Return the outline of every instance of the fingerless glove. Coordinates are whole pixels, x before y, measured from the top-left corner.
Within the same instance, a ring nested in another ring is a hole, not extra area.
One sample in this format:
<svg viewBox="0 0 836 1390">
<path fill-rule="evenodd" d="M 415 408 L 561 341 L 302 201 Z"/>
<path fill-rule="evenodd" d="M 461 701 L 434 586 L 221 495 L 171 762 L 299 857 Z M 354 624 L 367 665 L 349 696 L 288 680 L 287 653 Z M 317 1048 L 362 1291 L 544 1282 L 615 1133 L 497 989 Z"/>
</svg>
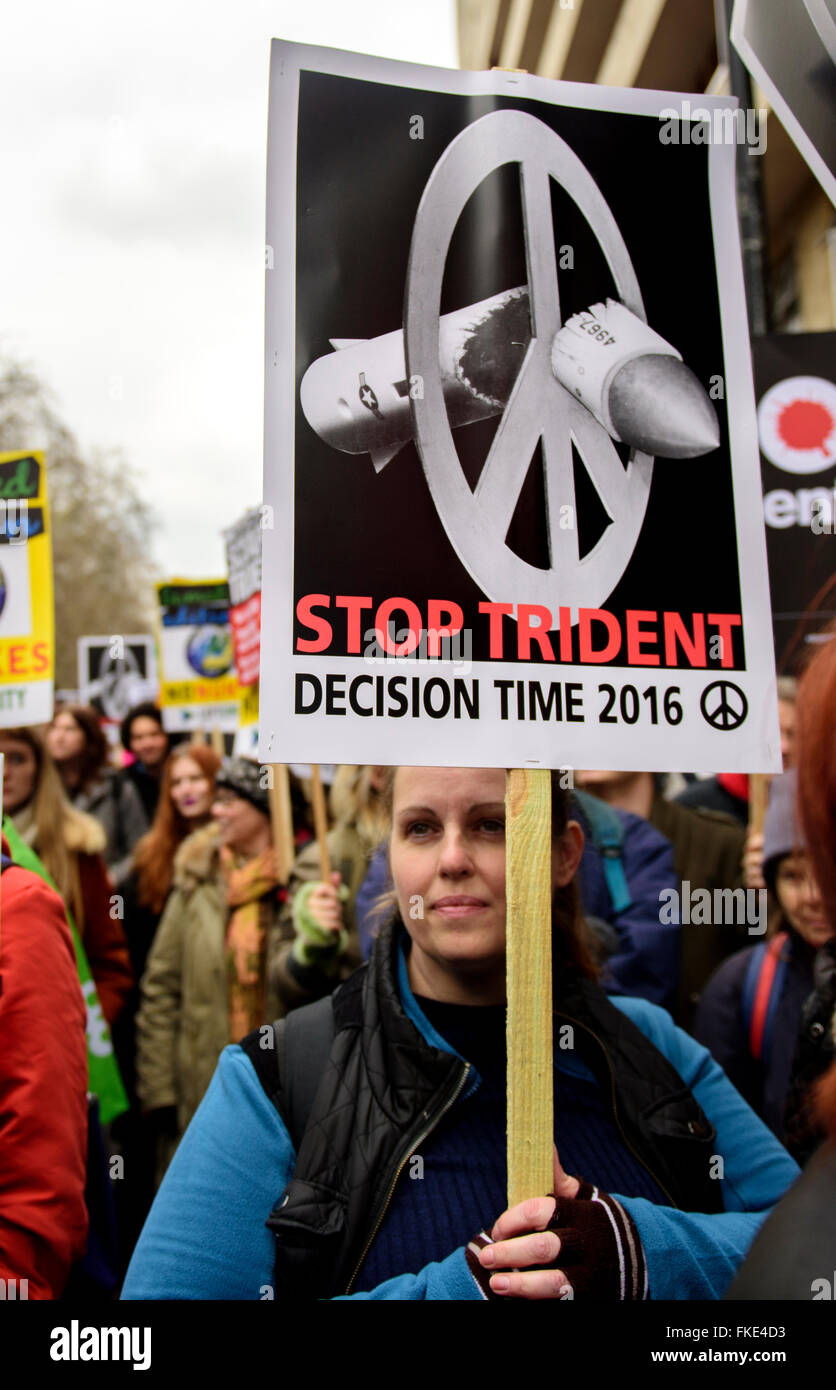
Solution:
<svg viewBox="0 0 836 1390">
<path fill-rule="evenodd" d="M 558 1198 L 554 1215 L 545 1229 L 553 1232 L 561 1239 L 558 1253 L 552 1264 L 527 1267 L 524 1272 L 558 1268 L 567 1278 L 559 1298 L 599 1301 L 646 1300 L 650 1298 L 645 1254 L 636 1226 L 620 1201 L 591 1184 L 582 1181 L 576 1198 Z M 478 1259 L 479 1250 L 495 1242 L 482 1230 L 469 1244 L 466 1251 L 468 1266 L 484 1298 L 501 1301 L 506 1295 L 495 1294 L 490 1287 L 489 1278 L 500 1270 L 483 1268 Z"/>
</svg>

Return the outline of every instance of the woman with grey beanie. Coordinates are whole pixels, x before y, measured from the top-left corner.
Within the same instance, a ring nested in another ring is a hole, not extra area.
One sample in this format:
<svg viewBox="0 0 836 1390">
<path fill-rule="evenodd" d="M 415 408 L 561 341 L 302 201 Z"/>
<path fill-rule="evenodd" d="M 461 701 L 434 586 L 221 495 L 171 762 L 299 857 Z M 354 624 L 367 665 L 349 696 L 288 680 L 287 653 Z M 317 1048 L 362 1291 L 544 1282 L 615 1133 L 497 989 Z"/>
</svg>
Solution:
<svg viewBox="0 0 836 1390">
<path fill-rule="evenodd" d="M 152 1115 L 160 1140 L 160 1176 L 209 1084 L 222 1048 L 285 1011 L 267 978 L 266 961 L 283 933 L 282 908 L 287 894 L 278 877 L 270 817 L 266 769 L 247 758 L 226 759 L 216 777 L 211 822 L 186 838 L 174 860 L 173 888 L 151 948 L 141 986 L 142 1001 L 137 1020 L 137 1092 L 145 1114 Z"/>
</svg>

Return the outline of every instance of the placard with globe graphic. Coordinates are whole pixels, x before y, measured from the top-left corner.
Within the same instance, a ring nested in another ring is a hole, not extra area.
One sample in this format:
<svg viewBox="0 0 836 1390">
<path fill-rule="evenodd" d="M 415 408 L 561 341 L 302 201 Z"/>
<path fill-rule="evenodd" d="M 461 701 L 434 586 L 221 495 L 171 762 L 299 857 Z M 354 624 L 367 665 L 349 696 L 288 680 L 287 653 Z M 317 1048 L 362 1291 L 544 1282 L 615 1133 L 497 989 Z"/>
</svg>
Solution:
<svg viewBox="0 0 836 1390">
<path fill-rule="evenodd" d="M 229 619 L 229 587 L 226 580 L 200 580 L 174 579 L 157 585 L 160 620 L 160 700 L 165 728 L 172 732 L 216 728 L 224 732 L 235 732 L 239 717 L 239 691 Z"/>
</svg>

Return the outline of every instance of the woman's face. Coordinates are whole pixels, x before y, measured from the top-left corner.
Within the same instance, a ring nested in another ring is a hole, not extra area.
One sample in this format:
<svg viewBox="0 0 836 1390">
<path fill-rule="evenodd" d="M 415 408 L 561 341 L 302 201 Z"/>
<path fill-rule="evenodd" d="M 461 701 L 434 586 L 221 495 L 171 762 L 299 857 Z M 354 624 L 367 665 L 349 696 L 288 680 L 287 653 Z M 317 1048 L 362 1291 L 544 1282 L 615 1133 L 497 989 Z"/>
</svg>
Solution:
<svg viewBox="0 0 836 1390">
<path fill-rule="evenodd" d="M 197 762 L 191 757 L 183 756 L 175 759 L 172 764 L 170 791 L 172 802 L 181 816 L 187 820 L 205 818 L 209 814 L 212 798 L 212 784 Z"/>
<path fill-rule="evenodd" d="M 219 823 L 221 843 L 227 846 L 237 854 L 254 857 L 270 844 L 270 822 L 268 817 L 246 799 L 239 797 L 229 788 L 222 787 L 215 792 L 211 807 L 211 815 Z"/>
<path fill-rule="evenodd" d="M 807 854 L 792 854 L 780 859 L 775 876 L 775 888 L 778 899 L 788 922 L 810 947 L 817 949 L 834 935 L 833 929 L 825 916 L 823 904 L 813 873 L 812 862 Z"/>
<path fill-rule="evenodd" d="M 69 712 L 59 712 L 55 716 L 47 732 L 46 741 L 48 749 L 56 763 L 66 762 L 81 755 L 85 747 L 85 734 Z"/>
<path fill-rule="evenodd" d="M 401 917 L 412 939 L 410 979 L 417 992 L 449 1002 L 498 1002 L 505 998 L 505 770 L 399 767 L 395 775 L 390 863 Z M 567 883 L 576 869 L 584 839 L 575 823 L 553 854 L 553 887 Z"/>
<path fill-rule="evenodd" d="M 148 716 L 139 716 L 132 721 L 129 736 L 130 752 L 149 769 L 160 767 L 168 752 L 168 737 L 156 720 Z"/>
<path fill-rule="evenodd" d="M 0 734 L 0 752 L 3 756 L 3 789 L 2 810 L 12 815 L 29 801 L 34 793 L 37 779 L 37 763 L 34 751 L 26 743 Z"/>
</svg>

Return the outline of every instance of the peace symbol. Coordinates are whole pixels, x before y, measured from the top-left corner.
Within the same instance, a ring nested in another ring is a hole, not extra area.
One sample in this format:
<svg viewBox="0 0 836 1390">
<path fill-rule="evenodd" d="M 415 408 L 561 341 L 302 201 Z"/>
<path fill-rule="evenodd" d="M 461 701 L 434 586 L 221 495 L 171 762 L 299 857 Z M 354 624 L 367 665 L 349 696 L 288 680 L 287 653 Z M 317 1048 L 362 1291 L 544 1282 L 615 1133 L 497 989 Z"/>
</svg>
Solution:
<svg viewBox="0 0 836 1390">
<path fill-rule="evenodd" d="M 709 684 L 702 693 L 700 700 L 700 708 L 704 718 L 713 727 L 722 731 L 733 730 L 742 724 L 748 712 L 748 702 L 745 694 L 735 683 L 725 680 L 718 680 Z"/>
<path fill-rule="evenodd" d="M 550 367 L 551 344 L 561 322 L 549 178 L 554 178 L 568 192 L 595 233 L 624 304 L 645 323 L 646 316 L 636 275 L 614 218 L 596 183 L 570 147 L 543 122 L 521 111 L 499 111 L 478 119 L 451 142 L 431 173 L 416 214 L 407 273 L 404 330 L 407 376 L 423 380 L 423 393 L 411 401 L 416 442 L 436 510 L 459 557 L 480 588 L 491 599 L 523 598 L 549 607 L 600 607 L 619 581 L 632 554 L 646 513 L 654 457 L 632 449 L 626 470 L 606 430 L 555 378 Z M 461 467 L 444 404 L 439 357 L 439 318 L 445 261 L 454 229 L 471 194 L 492 171 L 509 162 L 519 162 L 533 334 L 476 486 L 472 491 Z M 537 442 L 541 440 L 545 475 L 549 569 L 528 564 L 506 546 L 506 537 Z M 579 555 L 572 447 L 573 443 L 612 522 L 582 560 Z M 560 528 L 561 508 L 571 506 L 574 527 Z"/>
</svg>

